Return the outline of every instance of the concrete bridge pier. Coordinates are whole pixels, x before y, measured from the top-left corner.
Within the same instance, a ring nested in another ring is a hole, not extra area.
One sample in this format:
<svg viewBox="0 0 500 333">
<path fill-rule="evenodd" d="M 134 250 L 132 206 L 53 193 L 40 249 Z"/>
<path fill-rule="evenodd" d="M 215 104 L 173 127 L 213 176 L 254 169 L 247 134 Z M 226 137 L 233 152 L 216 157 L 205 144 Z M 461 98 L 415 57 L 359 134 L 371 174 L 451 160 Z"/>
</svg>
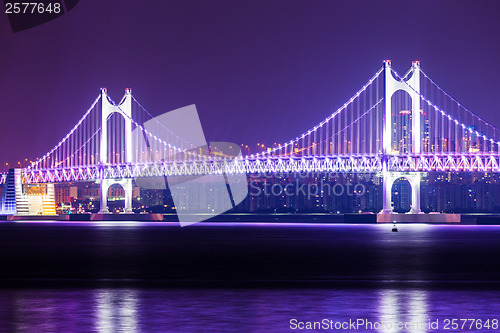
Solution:
<svg viewBox="0 0 500 333">
<path fill-rule="evenodd" d="M 392 195 L 392 187 L 395 181 L 401 178 L 405 179 L 410 183 L 411 189 L 411 205 L 410 214 L 417 214 L 421 213 L 421 199 L 420 201 L 421 193 L 420 185 L 421 181 L 421 172 L 383 172 L 383 209 L 381 213 L 385 214 L 389 214 L 393 212 Z"/>
<path fill-rule="evenodd" d="M 124 213 L 133 213 L 132 208 L 132 189 L 133 191 L 132 179 L 125 178 L 123 179 L 102 179 L 100 183 L 100 187 L 101 207 L 99 213 L 104 213 L 102 214 L 110 213 L 107 202 L 108 191 L 111 186 L 115 184 L 118 184 L 123 187 L 125 194 L 125 202 Z"/>
</svg>

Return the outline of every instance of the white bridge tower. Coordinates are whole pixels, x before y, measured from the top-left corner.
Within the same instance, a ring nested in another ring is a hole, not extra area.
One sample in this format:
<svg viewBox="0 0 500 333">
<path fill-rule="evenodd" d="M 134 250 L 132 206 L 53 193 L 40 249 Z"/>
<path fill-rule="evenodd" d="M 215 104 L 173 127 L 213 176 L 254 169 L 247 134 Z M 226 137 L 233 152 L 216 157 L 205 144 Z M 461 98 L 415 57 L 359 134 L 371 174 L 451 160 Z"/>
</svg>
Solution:
<svg viewBox="0 0 500 333">
<path fill-rule="evenodd" d="M 421 135 L 421 121 L 420 90 L 420 65 L 418 61 L 414 61 L 412 65 L 412 76 L 403 83 L 395 79 L 392 73 L 390 59 L 384 62 L 385 81 L 384 86 L 385 94 L 384 98 L 385 102 L 385 111 L 383 123 L 383 169 L 382 173 L 383 179 L 383 208 L 382 213 L 391 214 L 393 210 L 392 201 L 392 187 L 395 181 L 400 178 L 404 178 L 409 181 L 411 188 L 411 208 L 410 213 L 417 214 L 421 212 L 420 207 L 420 188 L 421 174 L 417 172 L 397 172 L 389 171 L 388 164 L 388 157 L 394 153 L 392 147 L 393 120 L 392 111 L 392 97 L 397 91 L 402 90 L 406 92 L 410 95 L 412 102 L 411 114 L 412 118 L 411 129 L 411 150 L 410 154 L 416 154 L 420 153 Z"/>
<path fill-rule="evenodd" d="M 125 163 L 132 163 L 132 100 L 131 89 L 126 89 L 122 102 L 118 106 L 110 103 L 107 94 L 106 88 L 101 88 L 101 113 L 102 111 L 101 124 L 100 153 L 100 161 L 101 165 L 100 176 L 100 195 L 101 199 L 100 204 L 100 213 L 109 213 L 107 202 L 107 196 L 109 187 L 115 184 L 119 184 L 123 187 L 125 195 L 125 204 L 124 211 L 127 213 L 132 213 L 132 193 L 133 187 L 131 178 L 115 179 L 107 179 L 105 176 L 105 168 L 108 163 L 108 129 L 107 125 L 108 119 L 112 114 L 116 112 L 123 116 L 125 123 Z"/>
</svg>

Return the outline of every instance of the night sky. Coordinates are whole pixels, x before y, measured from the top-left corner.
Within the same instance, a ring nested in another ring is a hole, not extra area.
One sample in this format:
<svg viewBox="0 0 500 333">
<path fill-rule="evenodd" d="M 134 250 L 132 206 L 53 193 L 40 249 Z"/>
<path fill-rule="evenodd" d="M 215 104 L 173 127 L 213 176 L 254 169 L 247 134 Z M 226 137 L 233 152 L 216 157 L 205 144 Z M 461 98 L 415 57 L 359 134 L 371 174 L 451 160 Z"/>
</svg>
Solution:
<svg viewBox="0 0 500 333">
<path fill-rule="evenodd" d="M 318 123 L 349 99 L 381 66 L 384 59 L 391 59 L 397 72 L 405 72 L 414 60 L 420 60 L 422 69 L 450 94 L 475 113 L 500 128 L 500 107 L 495 101 L 500 91 L 500 1 L 435 1 L 336 1 L 332 0 L 234 1 L 196 1 L 82 0 L 73 10 L 49 23 L 13 34 L 3 8 L 0 14 L 0 94 L 1 98 L 0 161 L 3 171 L 6 162 L 14 164 L 21 160 L 40 157 L 53 147 L 73 126 L 99 94 L 99 88 L 105 86 L 113 99 L 119 100 L 128 86 L 136 97 L 154 116 L 192 103 L 196 105 L 208 140 L 250 144 L 288 141 Z"/>
</svg>

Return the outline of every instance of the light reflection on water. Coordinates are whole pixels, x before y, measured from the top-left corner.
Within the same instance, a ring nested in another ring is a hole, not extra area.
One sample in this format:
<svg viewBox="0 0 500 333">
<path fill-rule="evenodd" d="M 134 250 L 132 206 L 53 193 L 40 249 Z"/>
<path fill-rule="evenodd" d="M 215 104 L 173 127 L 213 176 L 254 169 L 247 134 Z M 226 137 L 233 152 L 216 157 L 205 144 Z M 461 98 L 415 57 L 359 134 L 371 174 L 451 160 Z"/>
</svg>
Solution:
<svg viewBox="0 0 500 333">
<path fill-rule="evenodd" d="M 196 331 L 227 332 L 271 332 L 290 331 L 290 320 L 294 318 L 300 321 L 321 321 L 325 319 L 341 322 L 360 319 L 371 322 L 412 323 L 426 323 L 439 319 L 441 332 L 446 318 L 467 318 L 498 319 L 500 304 L 500 292 L 479 290 L 470 291 L 410 289 L 352 289 L 342 290 L 308 289 L 180 289 L 174 290 L 138 288 L 102 289 L 42 289 L 4 290 L 0 292 L 0 327 L 2 332 L 190 332 Z M 368 331 L 391 332 L 424 332 L 435 331 L 420 325 L 419 329 L 374 329 Z"/>
<path fill-rule="evenodd" d="M 476 318 L 486 320 L 500 318 L 500 292 L 496 282 L 500 280 L 500 226 L 449 226 L 399 225 L 399 233 L 391 233 L 391 225 L 281 225 L 267 224 L 221 225 L 201 224 L 182 229 L 175 225 L 154 226 L 131 223 L 126 225 L 81 223 L 74 224 L 22 223 L 1 225 L 0 239 L 2 262 L 1 278 L 15 279 L 19 277 L 71 281 L 75 279 L 139 279 L 144 287 L 149 277 L 162 278 L 167 287 L 170 280 L 198 278 L 190 286 L 198 281 L 211 280 L 246 282 L 259 281 L 305 281 L 317 288 L 259 289 L 200 289 L 192 288 L 164 289 L 155 287 L 107 288 L 80 288 L 76 287 L 54 288 L 0 289 L 0 332 L 291 332 L 289 320 L 319 322 L 324 319 L 340 322 L 361 319 L 372 322 L 421 323 L 439 320 L 440 330 L 430 330 L 424 326 L 414 329 L 381 328 L 372 330 L 360 329 L 356 331 L 401 332 L 430 332 L 443 331 L 444 319 Z M 319 289 L 313 281 L 350 282 L 348 289 L 330 288 Z M 449 289 L 461 282 L 462 289 Z M 491 286 L 497 291 L 487 291 L 485 286 Z M 435 286 L 449 286 L 440 290 Z"/>
<path fill-rule="evenodd" d="M 379 322 L 384 322 L 391 323 L 391 326 L 386 325 L 379 331 L 392 332 L 396 332 L 401 331 L 395 323 L 404 323 L 400 326 L 405 328 L 404 324 L 406 324 L 406 330 L 410 331 L 427 332 L 427 325 L 430 317 L 429 317 L 426 298 L 428 293 L 424 290 L 402 290 L 386 289 L 379 292 L 380 304 L 378 309 L 379 317 Z"/>
<path fill-rule="evenodd" d="M 137 332 L 137 300 L 137 290 L 131 290 L 98 290 L 95 292 L 96 314 L 96 323 L 95 327 L 98 332 Z"/>
</svg>

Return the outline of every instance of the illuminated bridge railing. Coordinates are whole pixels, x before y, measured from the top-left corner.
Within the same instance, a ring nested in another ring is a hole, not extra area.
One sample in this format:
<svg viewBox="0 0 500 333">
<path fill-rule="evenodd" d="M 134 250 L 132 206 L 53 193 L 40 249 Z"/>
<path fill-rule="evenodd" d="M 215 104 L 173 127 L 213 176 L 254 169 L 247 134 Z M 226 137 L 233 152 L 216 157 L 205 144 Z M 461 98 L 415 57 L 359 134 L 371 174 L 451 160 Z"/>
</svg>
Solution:
<svg viewBox="0 0 500 333">
<path fill-rule="evenodd" d="M 241 158 L 234 160 L 223 160 L 172 162 L 140 163 L 133 164 L 95 165 L 88 166 L 32 170 L 24 168 L 21 179 L 25 183 L 51 183 L 75 181 L 91 181 L 101 179 L 137 178 L 143 177 L 182 176 L 201 176 L 211 174 L 234 173 L 259 174 L 307 172 L 372 173 L 381 172 L 383 168 L 382 163 L 383 159 L 382 155 L 340 155 L 338 156 L 297 157 L 288 158 L 270 157 L 258 159 Z M 387 163 L 388 171 L 399 172 L 500 172 L 500 155 L 484 153 L 469 153 L 471 154 L 413 155 L 408 154 L 387 156 Z M 6 176 L 1 176 L 3 182 Z"/>
<path fill-rule="evenodd" d="M 254 174 L 305 172 L 377 172 L 382 170 L 381 157 L 376 155 L 371 156 L 365 155 L 353 156 L 346 156 L 294 157 L 290 158 L 269 157 L 258 159 L 243 158 L 232 160 L 222 160 L 174 162 L 139 163 L 104 165 L 95 165 L 76 167 L 37 169 L 23 169 L 22 179 L 23 183 L 50 183 L 76 181 L 90 181 L 100 179 L 110 179 L 169 176 L 200 176 L 210 174 L 220 174 L 224 173 L 233 174 L 241 173 Z"/>
</svg>

